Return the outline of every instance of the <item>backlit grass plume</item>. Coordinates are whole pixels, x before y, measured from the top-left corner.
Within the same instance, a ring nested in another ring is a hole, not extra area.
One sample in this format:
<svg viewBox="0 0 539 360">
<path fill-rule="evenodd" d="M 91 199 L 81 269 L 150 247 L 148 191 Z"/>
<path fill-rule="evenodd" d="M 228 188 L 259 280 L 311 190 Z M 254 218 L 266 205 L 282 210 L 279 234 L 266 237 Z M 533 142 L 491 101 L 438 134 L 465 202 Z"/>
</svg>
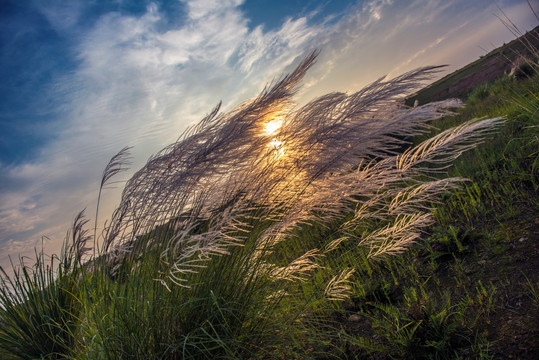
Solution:
<svg viewBox="0 0 539 360">
<path fill-rule="evenodd" d="M 347 218 L 337 231 L 359 245 L 370 246 L 372 257 L 396 253 L 403 250 L 419 237 L 421 230 L 431 223 L 429 204 L 462 179 L 433 180 L 430 176 L 443 169 L 463 151 L 473 146 L 500 123 L 501 119 L 484 120 L 462 125 L 410 149 L 406 140 L 428 128 L 428 122 L 447 114 L 447 109 L 462 106 L 457 100 L 449 100 L 412 108 L 405 107 L 400 100 L 436 72 L 440 67 L 421 68 L 390 80 L 380 79 L 354 94 L 330 93 L 298 108 L 291 101 L 303 76 L 314 63 L 318 53 L 314 51 L 302 61 L 294 71 L 263 91 L 258 97 L 242 104 L 227 113 L 219 113 L 219 105 L 198 124 L 187 130 L 180 139 L 157 154 L 129 180 L 123 192 L 122 199 L 104 235 L 105 252 L 116 254 L 116 261 L 128 254 L 136 254 L 159 241 L 169 277 L 179 283 L 187 280 L 184 275 L 206 264 L 212 257 L 228 254 L 231 248 L 246 245 L 247 238 L 254 243 L 252 256 L 268 256 L 279 242 L 291 237 L 303 227 L 315 224 L 326 226 L 336 220 Z M 167 237 L 158 239 L 152 232 L 158 225 L 167 226 Z M 251 231 L 256 227 L 259 234 L 252 240 Z M 305 248 L 305 254 L 298 254 L 298 259 L 315 249 Z M 292 270 L 285 273 L 292 278 L 296 276 Z M 295 260 L 290 263 L 291 268 L 298 268 Z"/>
</svg>

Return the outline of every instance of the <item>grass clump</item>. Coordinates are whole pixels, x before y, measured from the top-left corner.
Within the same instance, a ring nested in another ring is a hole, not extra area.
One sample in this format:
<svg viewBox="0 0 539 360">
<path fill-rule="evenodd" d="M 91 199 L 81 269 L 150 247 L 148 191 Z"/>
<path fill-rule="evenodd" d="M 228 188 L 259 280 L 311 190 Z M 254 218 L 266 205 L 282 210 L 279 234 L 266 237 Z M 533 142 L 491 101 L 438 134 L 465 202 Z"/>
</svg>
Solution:
<svg viewBox="0 0 539 360">
<path fill-rule="evenodd" d="M 82 211 L 76 218 L 71 236 L 73 246 L 65 247 L 61 257 L 54 256 L 48 260 L 43 253 L 36 253 L 35 263 L 28 267 L 21 258 L 18 266 L 13 265 L 14 273 L 12 277 L 8 276 L 4 269 L 0 268 L 1 284 L 0 292 L 1 316 L 0 343 L 4 358 L 25 359 L 45 358 L 49 359 L 69 357 L 75 344 L 80 321 L 79 317 L 83 304 L 77 278 L 80 274 L 80 254 L 85 249 L 81 248 L 88 239 L 86 232 L 82 227 L 87 223 L 83 220 Z"/>
</svg>

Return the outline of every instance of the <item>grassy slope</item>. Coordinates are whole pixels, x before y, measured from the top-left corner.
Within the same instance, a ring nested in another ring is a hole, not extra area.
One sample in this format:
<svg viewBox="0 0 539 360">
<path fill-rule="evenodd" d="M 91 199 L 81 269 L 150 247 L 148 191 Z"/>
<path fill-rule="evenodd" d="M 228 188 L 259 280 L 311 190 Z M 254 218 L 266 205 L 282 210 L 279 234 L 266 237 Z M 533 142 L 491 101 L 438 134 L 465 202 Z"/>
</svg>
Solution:
<svg viewBox="0 0 539 360">
<path fill-rule="evenodd" d="M 532 56 L 528 48 L 539 48 L 539 26 L 519 38 L 514 40 L 507 44 L 493 50 L 479 59 L 448 75 L 426 87 L 407 99 L 407 105 L 412 106 L 416 100 L 421 104 L 446 98 L 454 97 L 459 98 L 467 97 L 470 91 L 476 86 L 484 82 L 493 80 L 510 71 L 514 66 L 514 62 L 521 57 L 528 57 Z"/>
<path fill-rule="evenodd" d="M 539 227 L 538 167 L 539 123 L 539 80 L 537 76 L 521 83 L 508 78 L 503 78 L 472 93 L 468 106 L 459 116 L 442 120 L 436 125 L 442 128 L 476 116 L 508 116 L 509 122 L 501 132 L 486 143 L 458 159 L 450 173 L 472 179 L 462 189 L 445 198 L 437 208 L 438 225 L 432 228 L 424 243 L 420 243 L 405 255 L 372 266 L 366 263 L 356 284 L 357 288 L 354 304 L 341 317 L 347 332 L 358 339 L 357 347 L 350 347 L 350 355 L 364 354 L 364 358 L 428 358 L 437 354 L 443 358 L 468 357 L 533 359 L 539 347 L 539 274 L 538 241 Z M 515 99 L 528 104 L 527 110 L 516 103 Z"/>
</svg>

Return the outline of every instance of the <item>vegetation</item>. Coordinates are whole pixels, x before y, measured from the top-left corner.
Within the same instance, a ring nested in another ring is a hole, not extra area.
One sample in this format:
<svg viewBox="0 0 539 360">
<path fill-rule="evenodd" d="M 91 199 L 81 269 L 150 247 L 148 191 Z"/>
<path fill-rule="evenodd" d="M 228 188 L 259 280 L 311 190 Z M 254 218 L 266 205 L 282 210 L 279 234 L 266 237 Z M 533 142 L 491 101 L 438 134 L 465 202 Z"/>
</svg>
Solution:
<svg viewBox="0 0 539 360">
<path fill-rule="evenodd" d="M 371 359 L 419 359 L 492 358 L 503 354 L 528 359 L 538 347 L 537 246 L 539 107 L 539 76 L 535 62 L 533 74 L 520 80 L 507 76 L 473 90 L 464 109 L 453 99 L 408 109 L 398 100 L 415 89 L 438 68 L 423 68 L 389 81 L 380 80 L 354 94 L 330 93 L 298 109 L 290 102 L 297 85 L 317 56 L 313 52 L 295 70 L 254 99 L 223 115 L 217 109 L 152 159 L 126 183 L 121 202 L 102 233 L 88 232 L 83 212 L 77 216 L 61 256 L 48 259 L 38 252 L 35 266 L 17 265 L 12 279 L 3 273 L 0 295 L 0 356 L 7 359 Z M 110 161 L 102 177 L 101 188 L 126 165 L 129 155 L 126 148 Z"/>
<path fill-rule="evenodd" d="M 505 74 L 509 74 L 524 78 L 530 76 L 535 70 L 526 59 L 535 58 L 537 61 L 539 44 L 539 26 L 524 34 L 506 17 L 500 19 L 517 38 L 509 43 L 493 50 L 471 63 L 445 76 L 407 98 L 406 104 L 412 106 L 416 101 L 421 104 L 451 97 L 464 98 L 470 96 L 470 91 L 480 84 L 493 81 Z M 532 5 L 528 2 L 529 8 L 533 11 Z"/>
</svg>

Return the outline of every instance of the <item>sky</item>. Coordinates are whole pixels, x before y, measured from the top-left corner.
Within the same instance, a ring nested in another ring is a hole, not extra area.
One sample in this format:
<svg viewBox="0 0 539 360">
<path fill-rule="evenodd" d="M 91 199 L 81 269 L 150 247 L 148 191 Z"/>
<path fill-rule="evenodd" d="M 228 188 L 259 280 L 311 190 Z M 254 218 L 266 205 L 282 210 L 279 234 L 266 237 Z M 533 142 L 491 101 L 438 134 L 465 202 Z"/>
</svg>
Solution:
<svg viewBox="0 0 539 360">
<path fill-rule="evenodd" d="M 303 56 L 315 49 L 322 50 L 317 63 L 306 76 L 296 99 L 300 104 L 331 91 L 355 91 L 384 75 L 394 77 L 420 66 L 448 64 L 447 74 L 515 38 L 498 18 L 504 14 L 524 32 L 539 25 L 526 1 L 518 0 L 302 0 L 1 0 L 0 5 L 0 267 L 9 267 L 9 257 L 32 256 L 35 246 L 49 254 L 57 253 L 77 212 L 85 208 L 93 224 L 98 188 L 103 169 L 110 158 L 125 146 L 132 146 L 133 169 L 118 178 L 124 181 L 153 154 L 177 139 L 185 128 L 202 118 L 221 100 L 225 111 L 258 94 L 268 83 L 294 68 Z M 119 202 L 121 185 L 104 191 L 100 224 Z"/>
</svg>

